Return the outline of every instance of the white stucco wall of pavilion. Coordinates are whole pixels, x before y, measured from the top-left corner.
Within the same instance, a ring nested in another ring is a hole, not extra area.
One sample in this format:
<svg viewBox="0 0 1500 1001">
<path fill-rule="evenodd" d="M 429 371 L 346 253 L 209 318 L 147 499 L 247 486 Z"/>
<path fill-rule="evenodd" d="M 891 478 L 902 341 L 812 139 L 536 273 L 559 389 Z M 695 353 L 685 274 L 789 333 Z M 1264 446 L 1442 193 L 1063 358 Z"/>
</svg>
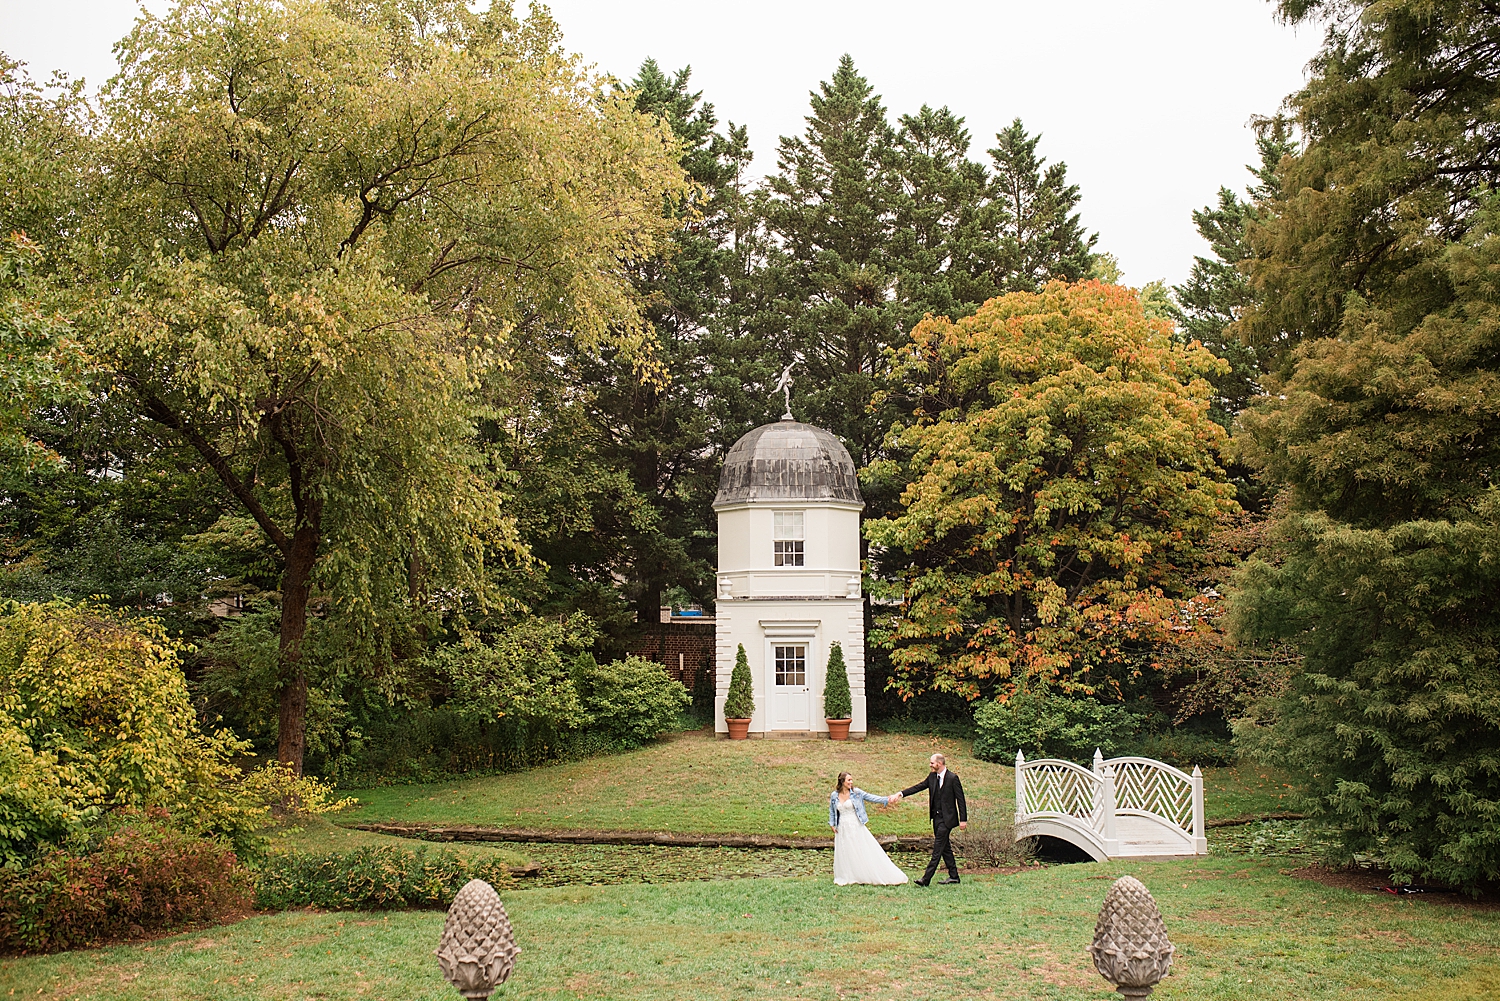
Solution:
<svg viewBox="0 0 1500 1001">
<path fill-rule="evenodd" d="M 860 500 L 787 496 L 759 497 L 714 505 L 718 516 L 718 597 L 716 603 L 716 731 L 727 734 L 723 710 L 739 644 L 745 647 L 752 678 L 756 708 L 749 725 L 752 737 L 803 737 L 828 733 L 823 713 L 824 676 L 832 642 L 842 646 L 852 694 L 851 738 L 863 738 L 867 733 L 864 626 L 860 560 Z M 775 566 L 775 516 L 778 512 L 803 513 L 804 557 L 802 566 Z M 806 648 L 806 685 L 777 687 L 773 650 L 778 646 L 801 646 Z M 852 464 L 840 445 L 841 459 L 852 476 Z"/>
</svg>

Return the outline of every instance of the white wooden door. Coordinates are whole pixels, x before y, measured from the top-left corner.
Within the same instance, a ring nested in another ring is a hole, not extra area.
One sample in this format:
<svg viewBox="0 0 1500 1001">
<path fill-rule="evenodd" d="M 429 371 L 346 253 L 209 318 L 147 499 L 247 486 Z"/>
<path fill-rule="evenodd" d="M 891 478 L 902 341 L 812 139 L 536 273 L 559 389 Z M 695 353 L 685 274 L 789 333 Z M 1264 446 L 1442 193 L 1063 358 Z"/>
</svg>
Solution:
<svg viewBox="0 0 1500 1001">
<path fill-rule="evenodd" d="M 774 641 L 771 646 L 773 677 L 772 696 L 772 730 L 808 730 L 810 718 L 810 689 L 807 682 L 808 644 L 784 641 Z"/>
</svg>

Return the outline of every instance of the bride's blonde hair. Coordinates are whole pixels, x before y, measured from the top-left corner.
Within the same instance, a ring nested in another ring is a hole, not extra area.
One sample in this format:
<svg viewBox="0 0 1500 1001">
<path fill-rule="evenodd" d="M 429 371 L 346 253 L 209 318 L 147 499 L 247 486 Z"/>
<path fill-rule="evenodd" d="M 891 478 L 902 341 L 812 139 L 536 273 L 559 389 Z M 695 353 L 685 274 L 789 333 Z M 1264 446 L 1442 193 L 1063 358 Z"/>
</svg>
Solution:
<svg viewBox="0 0 1500 1001">
<path fill-rule="evenodd" d="M 846 779 L 852 777 L 850 772 L 844 771 L 839 773 L 836 783 L 835 792 L 842 792 L 844 787 L 844 783 Z"/>
</svg>

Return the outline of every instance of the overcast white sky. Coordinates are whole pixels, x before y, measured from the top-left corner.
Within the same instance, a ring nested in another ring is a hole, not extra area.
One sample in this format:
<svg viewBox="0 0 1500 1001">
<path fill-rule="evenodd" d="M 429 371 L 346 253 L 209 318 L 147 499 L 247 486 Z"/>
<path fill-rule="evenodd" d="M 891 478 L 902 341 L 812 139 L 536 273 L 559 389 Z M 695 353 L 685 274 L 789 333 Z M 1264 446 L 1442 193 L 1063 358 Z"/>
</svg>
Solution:
<svg viewBox="0 0 1500 1001">
<path fill-rule="evenodd" d="M 1304 67 L 1321 41 L 1321 28 L 1281 26 L 1268 0 L 963 0 L 900 4 L 881 0 L 768 0 L 735 4 L 717 0 L 556 0 L 550 5 L 570 47 L 606 71 L 628 79 L 644 58 L 652 55 L 668 70 L 691 64 L 694 84 L 724 119 L 748 125 L 759 173 L 774 171 L 777 137 L 802 131 L 809 93 L 847 51 L 882 96 L 893 120 L 923 104 L 948 105 L 967 119 L 978 158 L 1013 117 L 1043 134 L 1041 150 L 1051 161 L 1063 160 L 1082 189 L 1082 220 L 1121 261 L 1127 282 L 1138 286 L 1157 277 L 1180 283 L 1205 246 L 1192 227 L 1190 212 L 1211 200 L 1221 183 L 1243 188 L 1254 152 L 1248 120 L 1272 112 L 1304 80 Z M 115 70 L 111 44 L 128 30 L 138 10 L 133 0 L 0 0 L 0 49 L 27 62 L 37 77 L 59 68 L 96 86 Z"/>
</svg>

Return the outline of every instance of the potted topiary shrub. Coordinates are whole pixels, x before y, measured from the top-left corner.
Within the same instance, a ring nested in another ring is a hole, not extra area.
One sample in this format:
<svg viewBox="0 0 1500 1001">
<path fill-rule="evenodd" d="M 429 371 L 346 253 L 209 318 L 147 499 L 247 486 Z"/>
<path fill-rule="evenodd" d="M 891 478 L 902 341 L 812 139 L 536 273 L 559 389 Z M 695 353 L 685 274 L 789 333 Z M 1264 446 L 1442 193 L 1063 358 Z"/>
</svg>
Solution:
<svg viewBox="0 0 1500 1001">
<path fill-rule="evenodd" d="M 852 720 L 852 695 L 840 642 L 833 642 L 831 646 L 825 675 L 824 692 L 825 719 L 831 740 L 846 740 Z"/>
<path fill-rule="evenodd" d="M 724 708 L 725 719 L 731 740 L 746 740 L 754 708 L 752 681 L 744 645 L 740 644 L 737 651 L 736 663 L 733 670 Z"/>
</svg>

